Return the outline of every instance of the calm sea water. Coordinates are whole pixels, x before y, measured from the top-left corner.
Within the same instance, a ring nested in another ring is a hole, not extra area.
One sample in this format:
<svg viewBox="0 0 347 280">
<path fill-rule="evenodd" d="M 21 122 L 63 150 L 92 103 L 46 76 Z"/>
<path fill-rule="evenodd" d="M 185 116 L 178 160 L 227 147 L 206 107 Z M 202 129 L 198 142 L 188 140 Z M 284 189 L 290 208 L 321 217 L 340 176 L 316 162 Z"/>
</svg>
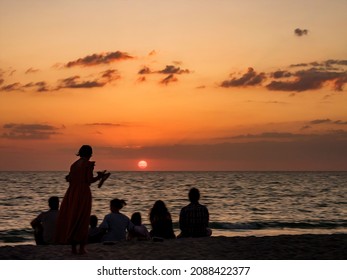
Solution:
<svg viewBox="0 0 347 280">
<path fill-rule="evenodd" d="M 194 186 L 200 189 L 201 195 L 200 202 L 208 207 L 210 214 L 210 226 L 213 231 L 213 235 L 236 236 L 254 235 L 258 236 L 269 235 L 313 233 L 347 233 L 347 172 L 113 172 L 100 190 L 96 185 L 92 185 L 93 201 L 92 214 L 97 215 L 100 223 L 102 219 L 109 211 L 109 200 L 115 198 L 125 199 L 128 204 L 121 211 L 130 217 L 133 212 L 141 211 L 144 224 L 150 228 L 148 216 L 151 207 L 156 200 L 160 199 L 165 202 L 173 218 L 175 232 L 179 234 L 178 219 L 180 209 L 188 203 L 187 194 L 190 188 Z M 64 178 L 67 172 L 0 172 L 0 206 L 1 210 L 0 229 L 0 245 L 17 244 L 34 244 L 33 233 L 29 222 L 41 212 L 48 209 L 47 201 L 50 196 L 56 195 L 62 198 L 68 186 Z"/>
</svg>

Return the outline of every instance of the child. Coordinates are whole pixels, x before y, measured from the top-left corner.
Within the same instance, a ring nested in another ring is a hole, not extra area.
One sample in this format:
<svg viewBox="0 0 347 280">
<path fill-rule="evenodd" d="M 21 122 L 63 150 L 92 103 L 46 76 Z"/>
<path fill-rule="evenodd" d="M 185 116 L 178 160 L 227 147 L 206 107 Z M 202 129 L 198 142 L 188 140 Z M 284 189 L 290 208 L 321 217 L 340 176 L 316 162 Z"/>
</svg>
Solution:
<svg viewBox="0 0 347 280">
<path fill-rule="evenodd" d="M 148 231 L 145 225 L 142 224 L 142 221 L 140 212 L 136 212 L 132 214 L 131 221 L 134 225 L 135 226 L 135 230 L 131 232 L 128 233 L 128 240 L 134 240 L 132 239 L 139 240 L 149 240 L 150 238 L 149 232 Z"/>
<path fill-rule="evenodd" d="M 91 215 L 90 218 L 90 225 L 88 235 L 88 243 L 96 243 L 100 242 L 103 234 L 99 228 L 97 226 L 98 220 L 97 216 L 93 215 Z"/>
</svg>

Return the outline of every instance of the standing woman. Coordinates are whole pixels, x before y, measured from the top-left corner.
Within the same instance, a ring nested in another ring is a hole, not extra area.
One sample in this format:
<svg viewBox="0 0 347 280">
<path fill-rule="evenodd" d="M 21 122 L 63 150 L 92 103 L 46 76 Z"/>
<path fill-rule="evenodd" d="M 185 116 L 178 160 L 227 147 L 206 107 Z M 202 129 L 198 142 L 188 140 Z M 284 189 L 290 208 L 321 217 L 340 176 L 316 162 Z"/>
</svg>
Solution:
<svg viewBox="0 0 347 280">
<path fill-rule="evenodd" d="M 92 197 L 90 187 L 91 184 L 101 179 L 106 174 L 103 172 L 98 172 L 98 176 L 94 177 L 93 173 L 95 162 L 89 161 L 92 156 L 92 147 L 88 145 L 83 145 L 77 154 L 80 158 L 70 166 L 70 173 L 66 176 L 66 180 L 70 183 L 62 202 L 57 222 L 56 241 L 59 244 L 72 244 L 72 253 L 77 255 L 77 245 L 80 245 L 78 253 L 81 254 L 86 254 L 85 246 L 88 239 L 88 233 L 92 202 Z"/>
</svg>

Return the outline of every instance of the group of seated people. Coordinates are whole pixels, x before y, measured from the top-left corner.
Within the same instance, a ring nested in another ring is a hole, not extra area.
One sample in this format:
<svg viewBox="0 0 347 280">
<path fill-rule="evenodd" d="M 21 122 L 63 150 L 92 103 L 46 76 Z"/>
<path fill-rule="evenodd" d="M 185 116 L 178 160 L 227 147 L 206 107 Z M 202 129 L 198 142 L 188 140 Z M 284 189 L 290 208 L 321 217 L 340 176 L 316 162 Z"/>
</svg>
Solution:
<svg viewBox="0 0 347 280">
<path fill-rule="evenodd" d="M 119 211 L 126 205 L 126 201 L 117 198 L 110 201 L 110 213 L 106 215 L 98 227 L 98 219 L 94 214 L 90 218 L 90 226 L 88 236 L 88 243 L 95 243 L 101 242 L 105 244 L 125 240 L 146 240 L 161 241 L 165 239 L 169 239 L 189 237 L 202 237 L 211 236 L 212 232 L 209 226 L 209 213 L 207 207 L 199 203 L 200 193 L 196 187 L 189 190 L 189 196 L 190 203 L 181 209 L 179 219 L 180 234 L 177 237 L 174 232 L 171 216 L 165 204 L 162 200 L 157 200 L 150 211 L 149 216 L 151 227 L 150 231 L 142 224 L 142 220 L 140 212 L 133 213 L 130 219 Z M 34 219 L 31 224 L 35 231 L 35 240 L 37 245 L 50 244 L 54 244 L 55 221 L 58 215 L 59 201 L 59 197 L 51 197 L 49 200 L 50 211 L 43 212 Z"/>
</svg>

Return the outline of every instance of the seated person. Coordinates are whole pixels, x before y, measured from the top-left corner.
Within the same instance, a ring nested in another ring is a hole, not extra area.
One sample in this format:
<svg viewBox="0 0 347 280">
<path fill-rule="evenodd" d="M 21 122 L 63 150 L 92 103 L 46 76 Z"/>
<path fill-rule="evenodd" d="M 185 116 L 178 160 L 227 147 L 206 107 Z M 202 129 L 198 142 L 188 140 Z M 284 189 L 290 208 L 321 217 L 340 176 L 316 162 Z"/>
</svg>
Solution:
<svg viewBox="0 0 347 280">
<path fill-rule="evenodd" d="M 48 199 L 49 209 L 48 211 L 40 213 L 36 218 L 31 221 L 31 226 L 35 231 L 34 236 L 35 234 L 35 240 L 37 245 L 43 245 L 54 244 L 54 235 L 56 226 L 56 222 L 59 211 L 59 199 L 57 196 L 53 196 Z"/>
<path fill-rule="evenodd" d="M 174 234 L 172 221 L 171 216 L 165 204 L 162 200 L 157 200 L 154 204 L 150 212 L 149 218 L 151 223 L 152 229 L 150 232 L 150 236 L 154 239 L 171 239 L 176 238 L 175 234 Z"/>
<path fill-rule="evenodd" d="M 90 218 L 90 225 L 88 233 L 88 243 L 96 243 L 100 242 L 103 235 L 103 232 L 97 226 L 98 220 L 97 216 L 93 215 L 91 215 Z"/>
<path fill-rule="evenodd" d="M 102 238 L 102 242 L 106 242 L 121 241 L 126 240 L 127 231 L 129 232 L 134 231 L 134 225 L 126 215 L 119 212 L 126 204 L 124 200 L 114 199 L 110 201 L 110 207 L 111 213 L 107 214 L 102 222 L 99 227 L 104 234 Z"/>
<path fill-rule="evenodd" d="M 211 236 L 212 230 L 208 228 L 209 222 L 209 213 L 207 207 L 199 203 L 200 195 L 200 191 L 196 188 L 191 188 L 188 195 L 190 202 L 190 204 L 182 208 L 180 214 L 179 220 L 179 224 L 181 231 L 178 237 L 200 237 Z"/>
<path fill-rule="evenodd" d="M 150 238 L 149 232 L 148 231 L 145 225 L 142 224 L 142 218 L 140 212 L 136 212 L 132 214 L 131 221 L 134 225 L 135 226 L 135 230 L 131 232 L 128 233 L 128 240 L 149 240 Z"/>
</svg>

